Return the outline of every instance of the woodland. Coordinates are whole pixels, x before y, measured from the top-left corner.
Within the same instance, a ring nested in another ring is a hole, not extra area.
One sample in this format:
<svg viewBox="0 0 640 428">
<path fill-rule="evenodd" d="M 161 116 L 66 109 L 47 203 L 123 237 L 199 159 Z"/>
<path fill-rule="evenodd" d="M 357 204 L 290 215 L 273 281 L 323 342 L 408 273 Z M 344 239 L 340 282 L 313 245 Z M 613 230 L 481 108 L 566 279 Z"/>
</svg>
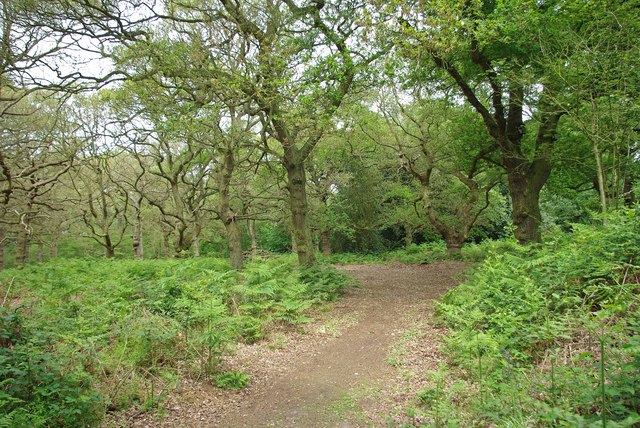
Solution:
<svg viewBox="0 0 640 428">
<path fill-rule="evenodd" d="M 465 280 L 436 302 L 436 321 L 447 330 L 442 346 L 448 357 L 400 411 L 405 419 L 389 426 L 637 426 L 640 422 L 640 102 L 640 2 L 620 0 L 1 0 L 0 74 L 0 426 L 110 426 L 114 414 L 158 412 L 177 381 L 191 377 L 225 389 L 242 389 L 251 376 L 225 368 L 223 361 L 239 344 L 260 343 L 280 329 L 297 328 L 356 284 L 333 264 L 425 264 L 457 259 L 470 263 Z"/>
</svg>

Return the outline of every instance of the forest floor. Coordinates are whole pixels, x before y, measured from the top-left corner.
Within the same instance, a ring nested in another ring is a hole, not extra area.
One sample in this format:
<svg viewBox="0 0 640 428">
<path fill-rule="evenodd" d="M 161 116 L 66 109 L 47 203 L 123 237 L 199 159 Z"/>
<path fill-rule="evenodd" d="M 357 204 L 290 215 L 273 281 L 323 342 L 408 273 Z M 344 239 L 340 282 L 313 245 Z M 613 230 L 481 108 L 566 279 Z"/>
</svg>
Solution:
<svg viewBox="0 0 640 428">
<path fill-rule="evenodd" d="M 415 403 L 415 393 L 427 380 L 427 371 L 436 369 L 443 358 L 437 346 L 444 332 L 432 323 L 433 301 L 461 281 L 463 272 L 469 265 L 461 262 L 440 262 L 427 265 L 347 265 L 338 268 L 356 278 L 362 287 L 350 289 L 338 302 L 328 304 L 314 314 L 316 321 L 273 333 L 268 340 L 257 344 L 240 346 L 233 355 L 225 358 L 223 367 L 251 374 L 251 383 L 241 391 L 223 391 L 204 381 L 188 380 L 170 391 L 159 412 L 132 416 L 119 422 L 125 426 L 146 427 L 350 427 L 385 426 L 395 423 L 419 424 L 400 410 Z"/>
</svg>

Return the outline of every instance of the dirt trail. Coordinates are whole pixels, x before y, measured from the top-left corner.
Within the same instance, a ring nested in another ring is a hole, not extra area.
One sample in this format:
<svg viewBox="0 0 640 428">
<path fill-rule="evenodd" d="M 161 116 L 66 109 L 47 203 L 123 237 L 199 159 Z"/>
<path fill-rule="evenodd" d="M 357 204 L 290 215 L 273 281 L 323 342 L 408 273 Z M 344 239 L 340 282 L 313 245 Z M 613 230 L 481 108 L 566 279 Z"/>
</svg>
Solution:
<svg viewBox="0 0 640 428">
<path fill-rule="evenodd" d="M 254 385 L 244 391 L 222 399 L 216 409 L 215 401 L 184 403 L 176 407 L 162 422 L 135 424 L 140 426 L 245 427 L 351 427 L 370 426 L 371 422 L 350 407 L 349 411 L 340 410 L 341 402 L 349 391 L 377 388 L 392 380 L 396 373 L 387 361 L 391 346 L 409 322 L 407 315 L 418 306 L 425 307 L 425 303 L 441 295 L 456 284 L 460 274 L 468 265 L 458 262 L 444 262 L 421 266 L 395 265 L 350 265 L 339 269 L 353 276 L 362 284 L 361 288 L 351 290 L 328 314 L 328 320 L 345 318 L 351 321 L 337 336 L 304 335 L 283 347 L 282 351 L 265 356 L 278 369 L 270 371 L 270 378 L 258 378 Z M 355 408 L 368 399 L 361 396 Z"/>
</svg>

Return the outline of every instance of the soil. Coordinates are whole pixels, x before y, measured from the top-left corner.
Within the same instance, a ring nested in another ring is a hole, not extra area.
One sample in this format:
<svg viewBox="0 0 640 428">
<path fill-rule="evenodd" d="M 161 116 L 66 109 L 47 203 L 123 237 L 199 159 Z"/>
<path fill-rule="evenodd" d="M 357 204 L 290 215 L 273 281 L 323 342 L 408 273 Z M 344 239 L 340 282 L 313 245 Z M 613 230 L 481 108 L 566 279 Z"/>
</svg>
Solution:
<svg viewBox="0 0 640 428">
<path fill-rule="evenodd" d="M 170 392 L 161 412 L 133 416 L 120 424 L 139 427 L 357 427 L 392 425 L 396 423 L 420 423 L 403 418 L 400 409 L 415 396 L 416 389 L 424 382 L 426 370 L 435 369 L 443 358 L 437 346 L 443 332 L 431 322 L 432 301 L 460 282 L 462 272 L 469 266 L 461 262 L 441 262 L 427 265 L 348 265 L 338 268 L 356 278 L 362 287 L 350 289 L 338 302 L 329 304 L 315 315 L 318 320 L 295 329 L 274 333 L 268 341 L 253 345 L 241 346 L 224 363 L 227 369 L 240 370 L 253 376 L 250 385 L 241 391 L 222 391 L 203 381 L 188 380 Z"/>
</svg>

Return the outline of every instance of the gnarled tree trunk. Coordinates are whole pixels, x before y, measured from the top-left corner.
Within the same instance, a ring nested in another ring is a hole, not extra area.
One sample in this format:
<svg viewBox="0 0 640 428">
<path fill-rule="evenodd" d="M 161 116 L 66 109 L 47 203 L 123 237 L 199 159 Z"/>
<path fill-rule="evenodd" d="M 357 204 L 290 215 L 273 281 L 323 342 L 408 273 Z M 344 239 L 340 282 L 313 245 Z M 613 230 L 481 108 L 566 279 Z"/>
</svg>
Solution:
<svg viewBox="0 0 640 428">
<path fill-rule="evenodd" d="M 287 156 L 285 150 L 285 157 L 284 162 L 287 173 L 287 183 L 290 199 L 290 206 L 292 222 L 292 233 L 295 240 L 298 259 L 300 265 L 308 266 L 313 265 L 316 261 L 315 253 L 307 224 L 307 217 L 306 174 L 303 161 L 294 158 L 296 156 Z"/>
<path fill-rule="evenodd" d="M 111 258 L 115 256 L 115 249 L 112 243 L 112 242 L 111 238 L 109 234 L 106 234 L 104 238 L 104 243 L 105 255 L 107 258 Z"/>
<path fill-rule="evenodd" d="M 515 236 L 522 245 L 531 242 L 541 242 L 541 237 L 540 227 L 541 221 L 541 215 L 539 202 L 540 192 L 546 180 L 541 178 L 536 180 L 532 174 L 524 171 L 528 170 L 526 165 L 507 167 L 507 175 L 512 204 L 512 222 L 516 228 L 514 232 Z M 543 175 L 548 175 L 550 168 Z"/>
<path fill-rule="evenodd" d="M 29 247 L 31 235 L 30 219 L 28 214 L 26 213 L 20 216 L 19 233 L 18 231 L 17 237 L 15 255 L 15 261 L 17 266 L 24 266 L 29 258 Z M 31 208 L 31 204 L 29 204 L 27 209 L 30 210 Z"/>
</svg>

